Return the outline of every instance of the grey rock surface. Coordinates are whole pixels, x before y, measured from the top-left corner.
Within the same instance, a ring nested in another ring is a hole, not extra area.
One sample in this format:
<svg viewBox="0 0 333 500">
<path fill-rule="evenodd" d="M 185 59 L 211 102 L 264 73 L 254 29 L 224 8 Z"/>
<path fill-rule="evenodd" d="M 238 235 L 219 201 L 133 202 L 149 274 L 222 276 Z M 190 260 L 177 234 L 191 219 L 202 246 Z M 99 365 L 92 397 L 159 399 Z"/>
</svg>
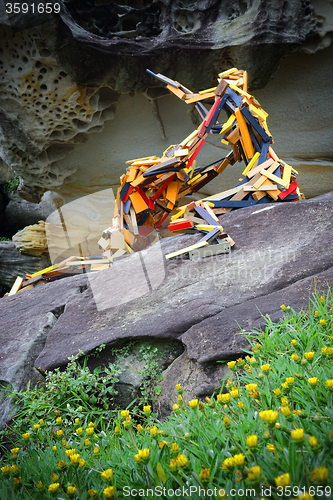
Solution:
<svg viewBox="0 0 333 500">
<path fill-rule="evenodd" d="M 223 215 L 222 225 L 237 243 L 230 254 L 190 261 L 186 258 L 166 260 L 164 255 L 199 240 L 197 235 L 184 234 L 167 238 L 145 251 L 122 257 L 115 261 L 113 268 L 99 272 L 62 280 L 13 297 L 0 299 L 0 309 L 2 318 L 0 338 L 4 349 L 0 379 L 10 381 L 6 374 L 14 352 L 19 360 L 17 342 L 22 336 L 34 344 L 36 337 L 35 332 L 41 330 L 40 322 L 50 313 L 59 318 L 43 337 L 43 345 L 39 344 L 39 352 L 35 352 L 35 368 L 42 371 L 65 365 L 68 357 L 82 351 L 89 353 L 103 343 L 110 347 L 122 346 L 130 340 L 161 342 L 178 345 L 182 348 L 163 365 L 164 375 L 160 399 L 162 415 L 166 413 L 176 398 L 175 383 L 187 384 L 186 398 L 208 395 L 220 384 L 221 377 L 227 374 L 226 366 L 215 362 L 238 358 L 249 346 L 245 337 L 239 334 L 242 328 L 247 331 L 266 325 L 266 314 L 273 320 L 278 320 L 283 314 L 280 307 L 283 303 L 297 310 L 307 309 L 309 297 L 316 287 L 319 294 L 333 284 L 332 220 L 333 192 L 320 197 L 300 202 L 267 204 L 243 209 Z M 132 367 L 128 366 L 123 382 L 126 386 Z M 127 386 L 130 392 L 140 383 L 136 375 L 132 388 Z"/>
<path fill-rule="evenodd" d="M 181 235 L 169 238 L 140 253 L 118 259 L 112 268 L 99 273 L 90 274 L 88 289 L 81 295 L 72 297 L 67 303 L 66 310 L 48 336 L 44 350 L 36 361 L 36 366 L 45 369 L 51 369 L 66 362 L 67 356 L 75 354 L 83 344 L 87 353 L 101 343 L 115 344 L 126 338 L 138 338 L 142 337 L 180 339 L 187 345 L 189 358 L 204 362 L 240 355 L 245 340 L 234 335 L 241 328 L 251 328 L 260 318 L 260 314 L 280 314 L 280 305 L 294 299 L 293 306 L 303 307 L 314 277 L 319 280 L 331 279 L 333 261 L 332 242 L 332 210 L 333 192 L 317 198 L 300 202 L 267 204 L 231 212 L 221 219 L 224 228 L 237 243 L 230 254 L 192 261 L 183 259 L 163 260 L 163 255 L 201 239 L 199 235 Z M 207 323 L 207 329 L 200 330 L 200 326 Z M 195 333 L 192 341 L 191 330 Z"/>
<path fill-rule="evenodd" d="M 24 390 L 29 380 L 32 387 L 39 381 L 43 381 L 43 376 L 34 366 L 34 362 L 44 346 L 47 335 L 55 325 L 59 316 L 62 312 L 69 297 L 80 292 L 86 281 L 85 276 L 80 276 L 37 287 L 30 291 L 23 292 L 11 297 L 0 299 L 0 336 L 2 343 L 0 358 L 0 385 L 3 389 L 11 383 L 17 390 Z M 3 427 L 13 406 L 12 401 L 8 398 L 0 398 L 0 429 Z"/>
<path fill-rule="evenodd" d="M 46 268 L 51 265 L 49 258 L 45 256 L 41 257 L 26 255 L 22 254 L 16 249 L 15 244 L 11 241 L 0 241 L 0 284 L 4 285 L 8 288 L 11 288 L 17 276 L 22 276 L 27 273 L 32 274 Z"/>
<path fill-rule="evenodd" d="M 38 223 L 39 220 L 46 220 L 49 215 L 56 209 L 44 200 L 37 204 L 29 202 L 21 198 L 17 192 L 13 193 L 9 193 L 9 202 L 5 209 L 5 217 L 12 233 L 13 234 L 22 229 L 26 226 Z"/>
</svg>

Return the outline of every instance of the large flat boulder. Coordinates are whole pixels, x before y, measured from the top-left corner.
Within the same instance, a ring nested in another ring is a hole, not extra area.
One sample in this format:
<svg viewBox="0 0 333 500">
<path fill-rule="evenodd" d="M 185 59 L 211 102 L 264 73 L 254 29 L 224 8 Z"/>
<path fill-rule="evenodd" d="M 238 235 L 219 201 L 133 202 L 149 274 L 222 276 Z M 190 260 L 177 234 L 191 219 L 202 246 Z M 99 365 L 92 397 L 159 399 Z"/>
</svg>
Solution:
<svg viewBox="0 0 333 500">
<path fill-rule="evenodd" d="M 17 360 L 25 356 L 26 348 L 20 347 L 19 338 L 34 344 L 42 328 L 43 345 L 39 344 L 39 352 L 34 351 L 35 368 L 41 372 L 66 364 L 69 356 L 76 354 L 80 349 L 88 354 L 101 344 L 114 347 L 132 340 L 150 340 L 165 339 L 166 343 L 181 343 L 185 351 L 170 360 L 166 369 L 160 398 L 162 413 L 168 412 L 175 395 L 174 386 L 176 382 L 187 384 L 185 398 L 212 393 L 228 370 L 216 361 L 238 358 L 249 347 L 246 338 L 239 334 L 241 329 L 250 330 L 264 325 L 267 313 L 275 321 L 282 316 L 281 305 L 285 304 L 297 309 L 307 309 L 309 296 L 316 286 L 320 293 L 333 283 L 332 222 L 333 192 L 320 197 L 300 202 L 267 204 L 231 212 L 223 217 L 223 228 L 232 236 L 236 243 L 231 253 L 197 260 L 180 259 L 166 260 L 164 255 L 199 240 L 199 235 L 183 234 L 167 238 L 147 250 L 117 259 L 112 268 L 100 272 L 62 280 L 13 297 L 0 300 L 3 325 L 12 324 L 11 329 L 0 326 L 0 336 L 4 351 L 0 379 L 9 381 L 8 365 L 14 352 Z M 43 318 L 49 321 L 46 333 Z M 55 316 L 50 322 L 50 312 Z"/>
</svg>

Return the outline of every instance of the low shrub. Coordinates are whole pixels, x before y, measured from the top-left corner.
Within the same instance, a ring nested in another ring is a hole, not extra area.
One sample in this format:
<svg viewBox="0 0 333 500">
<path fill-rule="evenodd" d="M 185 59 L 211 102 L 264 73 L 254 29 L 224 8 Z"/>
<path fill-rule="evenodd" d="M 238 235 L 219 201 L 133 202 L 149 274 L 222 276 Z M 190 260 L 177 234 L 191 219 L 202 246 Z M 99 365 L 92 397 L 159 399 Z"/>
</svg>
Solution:
<svg viewBox="0 0 333 500">
<path fill-rule="evenodd" d="M 75 499 L 174 498 L 208 499 L 213 498 L 277 500 L 288 498 L 304 500 L 332 498 L 333 477 L 333 333 L 332 296 L 329 289 L 326 297 L 314 295 L 307 312 L 296 313 L 292 309 L 283 305 L 284 317 L 279 323 L 272 323 L 268 316 L 265 331 L 246 333 L 253 348 L 241 358 L 228 362 L 232 375 L 224 381 L 219 393 L 202 401 L 196 399 L 186 402 L 182 399 L 183 390 L 180 384 L 176 386 L 173 413 L 164 423 L 159 422 L 148 404 L 140 411 L 121 410 L 111 417 L 111 413 L 105 412 L 103 418 L 90 422 L 88 413 L 80 406 L 70 413 L 65 408 L 48 413 L 37 421 L 31 421 L 5 458 L 1 464 L 0 489 L 1 499 Z"/>
</svg>

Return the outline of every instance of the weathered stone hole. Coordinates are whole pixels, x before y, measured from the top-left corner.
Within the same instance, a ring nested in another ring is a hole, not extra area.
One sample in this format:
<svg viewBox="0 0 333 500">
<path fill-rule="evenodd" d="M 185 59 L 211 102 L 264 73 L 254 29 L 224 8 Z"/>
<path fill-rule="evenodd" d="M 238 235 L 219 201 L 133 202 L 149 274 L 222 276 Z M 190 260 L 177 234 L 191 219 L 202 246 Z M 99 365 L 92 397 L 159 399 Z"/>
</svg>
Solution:
<svg viewBox="0 0 333 500">
<path fill-rule="evenodd" d="M 40 50 L 40 55 L 43 57 L 47 58 L 51 56 L 51 52 L 48 49 L 44 48 Z"/>
</svg>

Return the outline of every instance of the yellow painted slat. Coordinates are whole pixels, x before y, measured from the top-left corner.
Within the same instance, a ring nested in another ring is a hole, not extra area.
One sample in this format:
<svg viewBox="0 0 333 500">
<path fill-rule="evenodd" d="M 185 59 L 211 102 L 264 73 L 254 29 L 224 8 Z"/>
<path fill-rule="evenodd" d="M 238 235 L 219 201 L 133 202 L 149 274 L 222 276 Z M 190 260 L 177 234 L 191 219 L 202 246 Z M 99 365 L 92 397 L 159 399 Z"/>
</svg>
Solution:
<svg viewBox="0 0 333 500">
<path fill-rule="evenodd" d="M 255 164 L 258 159 L 259 159 L 260 155 L 260 153 L 258 152 L 256 152 L 253 157 L 250 161 L 247 166 L 242 173 L 242 175 L 246 175 L 252 168 Z"/>
</svg>

